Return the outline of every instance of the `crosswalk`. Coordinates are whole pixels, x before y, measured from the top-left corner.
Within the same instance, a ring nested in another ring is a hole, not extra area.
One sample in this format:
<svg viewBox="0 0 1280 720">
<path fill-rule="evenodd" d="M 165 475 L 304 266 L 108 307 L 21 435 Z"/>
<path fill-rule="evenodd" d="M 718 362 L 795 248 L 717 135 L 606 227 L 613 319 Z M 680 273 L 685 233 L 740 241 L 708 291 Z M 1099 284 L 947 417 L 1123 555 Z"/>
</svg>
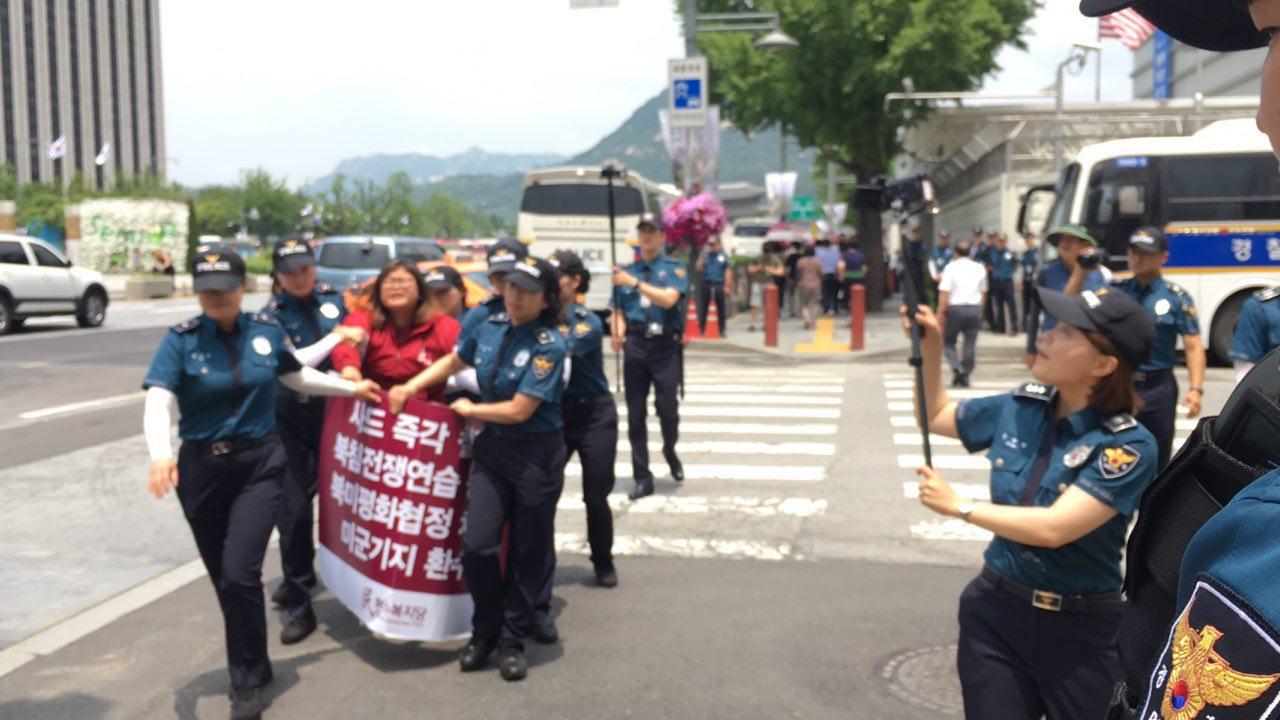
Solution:
<svg viewBox="0 0 1280 720">
<path fill-rule="evenodd" d="M 673 482 L 661 454 L 661 435 L 651 400 L 647 426 L 651 468 L 657 480 L 657 494 L 633 502 L 626 497 L 633 486 L 625 402 L 618 396 L 620 423 L 615 488 L 609 499 L 615 518 L 614 556 L 641 556 L 749 559 L 763 561 L 807 560 L 797 541 L 805 521 L 828 513 L 824 484 L 836 452 L 846 384 L 844 368 L 837 366 L 800 367 L 780 361 L 763 365 L 731 360 L 687 357 L 685 395 L 680 404 L 680 439 L 678 448 L 687 482 L 682 486 Z M 576 457 L 567 465 L 565 491 L 558 505 L 556 543 L 560 553 L 589 554 L 581 489 L 581 467 Z"/>
<path fill-rule="evenodd" d="M 914 375 L 908 372 L 884 372 L 883 377 L 883 399 L 889 412 L 889 419 L 898 468 L 913 469 L 924 465 L 921 444 L 922 436 L 914 414 L 913 397 Z M 930 433 L 933 467 L 944 473 L 949 483 L 959 496 L 968 500 L 985 501 L 990 499 L 989 489 L 990 463 L 984 453 L 968 454 L 959 440 Z M 989 541 L 992 536 L 990 532 L 955 519 L 941 518 L 920 507 L 919 519 L 910 522 L 910 534 L 915 539 L 933 541 Z M 966 389 L 948 389 L 948 395 L 954 399 L 985 397 L 1010 391 L 1028 380 L 1027 375 L 1023 374 L 981 381 Z M 1185 408 L 1179 407 L 1174 440 L 1174 451 L 1180 448 L 1196 425 L 1196 421 L 1185 417 Z M 907 480 L 902 485 L 904 500 L 917 503 L 917 483 Z"/>
</svg>

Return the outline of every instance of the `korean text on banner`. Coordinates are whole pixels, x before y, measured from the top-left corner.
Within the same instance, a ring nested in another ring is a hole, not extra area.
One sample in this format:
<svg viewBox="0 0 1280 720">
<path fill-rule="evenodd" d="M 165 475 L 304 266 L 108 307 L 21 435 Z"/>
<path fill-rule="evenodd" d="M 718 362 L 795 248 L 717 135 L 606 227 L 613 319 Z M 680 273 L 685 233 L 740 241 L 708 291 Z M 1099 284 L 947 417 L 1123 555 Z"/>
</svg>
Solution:
<svg viewBox="0 0 1280 720">
<path fill-rule="evenodd" d="M 466 470 L 460 457 L 461 418 L 442 405 L 411 400 L 399 415 L 392 414 L 385 402 L 377 407 L 360 401 L 334 398 L 328 402 L 318 469 L 320 571 L 329 590 L 375 634 L 395 639 L 440 642 L 469 636 L 473 605 L 464 580 L 461 560 L 466 508 Z"/>
</svg>

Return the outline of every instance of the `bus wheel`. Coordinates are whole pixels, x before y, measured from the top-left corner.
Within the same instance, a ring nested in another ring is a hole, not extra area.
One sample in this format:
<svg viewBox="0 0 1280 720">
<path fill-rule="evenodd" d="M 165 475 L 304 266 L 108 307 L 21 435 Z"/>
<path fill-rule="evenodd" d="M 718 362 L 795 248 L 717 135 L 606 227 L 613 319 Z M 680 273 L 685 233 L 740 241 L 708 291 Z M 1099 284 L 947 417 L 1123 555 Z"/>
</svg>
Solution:
<svg viewBox="0 0 1280 720">
<path fill-rule="evenodd" d="M 1209 348 L 1211 359 L 1215 364 L 1224 365 L 1230 365 L 1229 351 L 1234 337 L 1235 325 L 1241 313 L 1242 307 L 1252 291 L 1248 291 L 1237 294 L 1226 301 L 1216 314 L 1211 326 Z"/>
</svg>

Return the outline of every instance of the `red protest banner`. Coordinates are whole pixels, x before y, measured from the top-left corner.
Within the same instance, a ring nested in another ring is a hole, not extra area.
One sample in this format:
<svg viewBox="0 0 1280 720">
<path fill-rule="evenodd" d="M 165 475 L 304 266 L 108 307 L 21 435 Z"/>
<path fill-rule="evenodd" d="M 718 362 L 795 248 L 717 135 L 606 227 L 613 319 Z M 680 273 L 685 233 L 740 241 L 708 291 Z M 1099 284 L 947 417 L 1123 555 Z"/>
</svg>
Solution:
<svg viewBox="0 0 1280 720">
<path fill-rule="evenodd" d="M 320 571 L 327 587 L 373 632 L 390 638 L 427 641 L 443 641 L 469 636 L 473 604 L 463 579 L 461 559 L 466 508 L 466 470 L 460 457 L 461 418 L 442 405 L 411 400 L 399 415 L 392 414 L 385 402 L 377 407 L 357 400 L 333 398 L 328 401 L 318 469 Z"/>
</svg>

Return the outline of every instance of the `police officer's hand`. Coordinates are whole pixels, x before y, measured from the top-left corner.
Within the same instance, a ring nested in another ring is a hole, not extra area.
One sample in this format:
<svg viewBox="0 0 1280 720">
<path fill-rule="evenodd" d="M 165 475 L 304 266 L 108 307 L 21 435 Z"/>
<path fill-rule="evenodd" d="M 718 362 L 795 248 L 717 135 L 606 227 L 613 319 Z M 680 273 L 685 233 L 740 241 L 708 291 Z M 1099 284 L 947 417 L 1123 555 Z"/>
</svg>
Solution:
<svg viewBox="0 0 1280 720">
<path fill-rule="evenodd" d="M 914 318 L 926 336 L 930 334 L 941 336 L 941 326 L 939 319 L 927 305 L 918 305 Z M 907 314 L 908 310 L 906 305 L 901 305 L 900 312 L 904 332 L 909 338 L 911 331 L 911 322 Z"/>
<path fill-rule="evenodd" d="M 616 265 L 613 270 L 613 285 L 623 287 L 633 287 L 638 285 L 638 281 L 624 269 Z"/>
<path fill-rule="evenodd" d="M 407 384 L 400 384 L 392 387 L 387 393 L 390 409 L 393 414 L 398 414 L 403 410 L 408 400 L 416 395 L 413 389 Z"/>
<path fill-rule="evenodd" d="M 612 350 L 616 353 L 621 351 L 625 343 L 625 336 L 612 335 L 610 339 Z"/>
<path fill-rule="evenodd" d="M 349 347 L 358 347 L 365 339 L 365 334 L 363 329 L 359 327 L 338 325 L 331 332 L 338 336 L 343 344 Z"/>
<path fill-rule="evenodd" d="M 380 389 L 376 382 L 366 379 L 356 381 L 354 396 L 357 399 L 372 403 L 380 403 L 382 398 Z"/>
<path fill-rule="evenodd" d="M 1191 390 L 1186 393 L 1181 401 L 1181 405 L 1188 409 L 1188 418 L 1194 418 L 1200 414 L 1202 407 L 1202 398 L 1201 393 Z"/>
<path fill-rule="evenodd" d="M 360 382 L 363 378 L 361 371 L 356 366 L 352 365 L 343 368 L 340 373 L 342 379 L 352 382 Z"/>
<path fill-rule="evenodd" d="M 918 490 L 921 503 L 929 509 L 944 516 L 959 517 L 959 498 L 946 480 L 933 468 L 926 466 L 920 466 L 916 472 L 920 479 Z"/>
<path fill-rule="evenodd" d="M 179 480 L 179 474 L 175 461 L 171 458 L 155 460 L 151 463 L 147 484 L 149 490 L 157 499 L 161 499 L 173 488 L 177 487 Z"/>
<path fill-rule="evenodd" d="M 474 404 L 469 398 L 459 398 L 449 405 L 451 409 L 465 419 L 469 417 Z"/>
</svg>

